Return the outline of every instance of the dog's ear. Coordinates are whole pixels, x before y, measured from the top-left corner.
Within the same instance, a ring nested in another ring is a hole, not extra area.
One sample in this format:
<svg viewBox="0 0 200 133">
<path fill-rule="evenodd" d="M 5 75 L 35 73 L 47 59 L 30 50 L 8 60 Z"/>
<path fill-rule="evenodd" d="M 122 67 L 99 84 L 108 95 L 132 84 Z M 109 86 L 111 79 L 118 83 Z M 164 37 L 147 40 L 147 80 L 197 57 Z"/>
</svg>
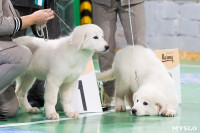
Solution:
<svg viewBox="0 0 200 133">
<path fill-rule="evenodd" d="M 126 100 L 130 107 L 133 107 L 134 103 L 133 102 L 133 92 L 129 90 L 130 91 L 126 94 L 125 98 L 126 96 Z"/>
<path fill-rule="evenodd" d="M 158 106 L 158 114 L 161 115 L 164 110 L 163 105 L 160 103 L 158 102 L 154 104 L 157 106 Z"/>
<path fill-rule="evenodd" d="M 159 111 L 158 113 L 160 116 L 165 109 L 166 105 L 166 103 L 165 96 L 160 92 L 155 92 L 154 95 L 153 102 L 154 102 L 156 106 L 158 106 Z"/>
<path fill-rule="evenodd" d="M 143 88 L 143 92 L 141 87 L 140 89 L 139 89 L 137 93 L 139 97 L 141 94 L 142 98 L 143 98 L 149 101 L 153 104 L 158 107 L 159 111 L 158 109 L 158 113 L 160 116 L 165 109 L 166 105 L 167 101 L 166 103 L 166 98 L 165 94 L 159 91 L 161 89 L 155 89 L 154 87 L 146 86 Z"/>
<path fill-rule="evenodd" d="M 78 51 L 82 46 L 86 38 L 87 34 L 87 30 L 86 29 L 82 29 L 84 28 L 80 26 L 77 26 L 73 31 L 71 35 L 72 37 L 72 41 L 71 39 L 72 43 L 73 46 L 74 44 L 75 48 L 76 46 Z"/>
<path fill-rule="evenodd" d="M 137 93 L 134 93 L 132 99 L 133 97 L 133 101 L 134 103 Z"/>
</svg>

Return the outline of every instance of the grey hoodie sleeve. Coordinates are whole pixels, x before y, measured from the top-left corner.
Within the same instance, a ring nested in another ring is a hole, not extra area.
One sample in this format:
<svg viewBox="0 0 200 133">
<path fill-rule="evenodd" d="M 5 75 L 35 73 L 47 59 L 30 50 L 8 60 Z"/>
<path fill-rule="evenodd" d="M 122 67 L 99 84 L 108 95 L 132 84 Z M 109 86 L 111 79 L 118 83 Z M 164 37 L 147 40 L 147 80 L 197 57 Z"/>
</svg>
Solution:
<svg viewBox="0 0 200 133">
<path fill-rule="evenodd" d="M 2 0 L 0 0 L 0 36 L 12 35 L 13 34 L 20 30 L 22 25 L 22 21 L 20 17 L 6 17 L 3 15 L 4 13 L 2 6 L 3 6 L 2 4 Z"/>
</svg>

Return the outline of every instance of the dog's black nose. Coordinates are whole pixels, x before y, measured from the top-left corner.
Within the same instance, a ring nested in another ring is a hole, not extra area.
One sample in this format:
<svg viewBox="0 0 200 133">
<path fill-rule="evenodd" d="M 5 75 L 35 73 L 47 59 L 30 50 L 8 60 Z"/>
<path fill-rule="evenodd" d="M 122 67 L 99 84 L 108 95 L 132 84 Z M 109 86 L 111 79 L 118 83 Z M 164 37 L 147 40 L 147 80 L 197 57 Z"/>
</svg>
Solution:
<svg viewBox="0 0 200 133">
<path fill-rule="evenodd" d="M 109 45 L 106 45 L 105 48 L 107 51 L 109 49 Z"/>
<path fill-rule="evenodd" d="M 132 114 L 135 115 L 137 111 L 136 109 L 132 109 Z"/>
</svg>

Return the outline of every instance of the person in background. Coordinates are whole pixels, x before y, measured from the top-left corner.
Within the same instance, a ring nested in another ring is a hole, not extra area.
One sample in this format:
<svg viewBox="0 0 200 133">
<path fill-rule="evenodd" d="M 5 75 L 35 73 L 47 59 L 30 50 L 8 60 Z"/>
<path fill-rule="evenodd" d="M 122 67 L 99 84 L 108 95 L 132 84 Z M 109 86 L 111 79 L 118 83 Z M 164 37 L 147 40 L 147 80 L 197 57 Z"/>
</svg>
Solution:
<svg viewBox="0 0 200 133">
<path fill-rule="evenodd" d="M 12 3 L 15 9 L 17 9 L 17 10 L 21 16 L 28 15 L 40 9 L 46 9 L 51 8 L 57 15 L 58 13 L 59 15 L 57 6 L 56 4 L 57 0 L 45 0 L 43 6 L 40 6 L 35 4 L 35 0 L 11 0 Z M 28 94 L 28 100 L 30 104 L 34 107 L 43 107 L 44 105 L 44 81 L 38 80 L 36 80 L 36 81 L 30 90 Z M 55 15 L 54 19 L 48 21 L 47 23 L 48 33 L 49 39 L 56 39 L 60 37 L 61 35 L 61 25 L 58 17 Z M 27 35 L 26 34 L 27 29 L 25 29 L 18 32 L 12 37 L 14 38 Z M 34 35 L 38 37 L 36 30 L 36 26 L 32 24 L 31 28 Z M 46 35 L 46 30 L 44 30 L 45 34 Z M 44 37 L 47 38 L 46 36 Z"/>
<path fill-rule="evenodd" d="M 0 120 L 6 120 L 8 116 L 9 117 L 14 117 L 17 112 L 19 108 L 18 102 L 15 94 L 14 89 L 11 85 L 14 80 L 15 80 L 17 76 L 24 72 L 30 62 L 30 61 L 32 54 L 30 50 L 26 47 L 25 46 L 17 45 L 11 39 L 12 35 L 23 29 L 24 29 L 34 24 L 42 25 L 47 23 L 47 21 L 54 18 L 54 12 L 50 9 L 39 10 L 29 15 L 23 16 L 21 17 L 17 15 L 10 0 L 0 0 Z"/>
<path fill-rule="evenodd" d="M 117 19 L 117 15 L 119 15 L 119 18 L 121 23 L 124 30 L 124 33 L 127 44 L 131 45 L 133 44 L 129 18 L 129 8 L 128 4 L 129 0 L 90 0 L 92 1 L 93 13 L 93 23 L 96 24 L 102 28 L 104 32 L 104 36 L 105 40 L 109 43 L 110 48 L 108 52 L 104 54 L 100 54 L 99 57 L 100 70 L 103 71 L 110 69 L 112 66 L 113 60 L 114 58 L 116 45 L 115 40 L 116 25 Z M 130 5 L 132 24 L 133 30 L 134 44 L 137 44 L 145 46 L 145 15 L 144 4 L 144 0 L 130 0 Z M 103 84 L 104 88 L 104 98 L 103 105 L 104 107 L 108 107 L 112 105 L 114 105 L 114 96 L 115 94 L 114 81 L 109 81 L 111 82 L 106 82 Z"/>
</svg>

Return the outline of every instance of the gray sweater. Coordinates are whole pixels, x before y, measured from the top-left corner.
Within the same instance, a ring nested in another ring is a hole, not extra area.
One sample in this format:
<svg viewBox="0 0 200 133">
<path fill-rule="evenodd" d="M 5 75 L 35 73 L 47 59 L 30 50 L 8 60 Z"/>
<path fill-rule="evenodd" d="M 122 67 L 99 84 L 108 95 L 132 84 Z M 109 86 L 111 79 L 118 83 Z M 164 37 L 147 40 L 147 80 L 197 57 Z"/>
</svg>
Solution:
<svg viewBox="0 0 200 133">
<path fill-rule="evenodd" d="M 10 36 L 21 29 L 21 27 L 22 23 L 21 18 L 18 17 L 16 12 L 11 3 L 10 0 L 0 0 L 0 51 L 7 48 L 12 47 L 13 47 L 14 44 L 10 42 L 5 41 L 3 41 L 8 39 L 5 39 L 10 37 L 8 36 Z"/>
</svg>

